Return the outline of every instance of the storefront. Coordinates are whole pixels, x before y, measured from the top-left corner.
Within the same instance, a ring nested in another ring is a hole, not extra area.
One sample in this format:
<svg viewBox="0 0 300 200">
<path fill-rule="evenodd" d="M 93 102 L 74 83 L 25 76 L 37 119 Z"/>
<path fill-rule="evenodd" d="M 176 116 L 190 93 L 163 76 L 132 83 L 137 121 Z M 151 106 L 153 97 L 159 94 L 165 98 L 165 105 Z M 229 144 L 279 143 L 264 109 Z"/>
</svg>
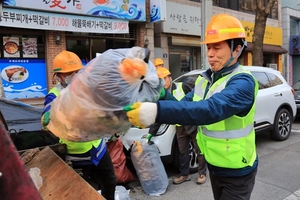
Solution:
<svg viewBox="0 0 300 200">
<path fill-rule="evenodd" d="M 280 71 L 283 73 L 284 72 L 282 58 L 282 54 L 286 54 L 288 52 L 286 49 L 282 48 L 282 29 L 278 27 L 276 27 L 266 26 L 266 28 L 263 43 L 263 57 L 264 61 L 263 66 L 266 67 L 270 67 Z M 252 65 L 252 48 L 253 50 L 252 36 L 254 32 L 254 23 L 250 22 L 246 22 L 242 21 L 242 25 L 244 26 L 246 33 L 247 37 L 246 40 L 248 42 L 248 46 L 245 52 L 246 52 L 243 61 L 242 59 L 242 64 L 247 65 Z"/>
<path fill-rule="evenodd" d="M 166 21 L 164 22 L 155 24 L 155 35 L 154 44 L 156 48 L 155 57 L 159 57 L 163 59 L 167 68 L 169 68 L 173 78 L 175 78 L 187 72 L 192 70 L 201 68 L 201 51 L 200 38 L 201 32 L 200 11 L 200 7 L 180 4 L 178 3 L 167 1 L 166 4 Z"/>
<path fill-rule="evenodd" d="M 69 50 L 75 52 L 81 59 L 84 65 L 96 56 L 97 53 L 103 53 L 105 50 L 113 48 L 124 48 L 139 45 L 140 29 L 139 24 L 143 24 L 146 20 L 145 6 L 145 0 L 136 0 L 133 2 L 127 3 L 120 0 L 115 0 L 113 4 L 109 2 L 95 5 L 93 1 L 81 3 L 83 0 L 70 1 L 66 0 L 60 1 L 41 0 L 31 4 L 24 0 L 5 0 L 2 14 L 0 22 L 0 41 L 1 45 L 0 64 L 3 85 L 6 98 L 11 99 L 38 98 L 42 98 L 47 94 L 49 89 L 53 86 L 53 73 L 52 62 L 55 56 L 62 50 Z"/>
</svg>

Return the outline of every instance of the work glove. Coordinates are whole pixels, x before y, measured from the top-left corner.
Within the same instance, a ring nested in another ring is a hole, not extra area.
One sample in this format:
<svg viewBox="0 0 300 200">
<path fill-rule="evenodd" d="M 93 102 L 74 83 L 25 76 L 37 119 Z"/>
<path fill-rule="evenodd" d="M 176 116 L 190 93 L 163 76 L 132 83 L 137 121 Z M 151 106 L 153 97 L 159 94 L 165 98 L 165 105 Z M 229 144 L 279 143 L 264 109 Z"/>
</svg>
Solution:
<svg viewBox="0 0 300 200">
<path fill-rule="evenodd" d="M 41 119 L 42 127 L 43 130 L 47 130 L 48 132 L 49 128 L 48 130 L 47 125 L 49 124 L 50 120 L 50 111 L 48 111 L 43 114 Z"/>
<path fill-rule="evenodd" d="M 124 109 L 127 113 L 126 113 L 129 120 L 134 126 L 138 126 L 142 128 L 145 128 L 150 125 L 154 123 L 157 115 L 157 105 L 156 103 L 144 102 L 146 103 L 137 102 L 136 103 L 129 105 L 125 106 Z"/>
</svg>

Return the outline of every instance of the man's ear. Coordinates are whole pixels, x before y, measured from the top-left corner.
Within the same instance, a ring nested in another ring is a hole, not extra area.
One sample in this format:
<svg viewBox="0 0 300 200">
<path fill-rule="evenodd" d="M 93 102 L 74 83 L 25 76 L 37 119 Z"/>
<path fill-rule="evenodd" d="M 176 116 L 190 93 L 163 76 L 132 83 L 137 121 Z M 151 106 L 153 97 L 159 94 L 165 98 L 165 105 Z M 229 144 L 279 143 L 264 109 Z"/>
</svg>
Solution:
<svg viewBox="0 0 300 200">
<path fill-rule="evenodd" d="M 239 45 L 235 48 L 234 53 L 235 55 L 234 56 L 238 54 L 238 53 L 242 53 L 240 52 L 242 47 L 243 46 Z"/>
</svg>

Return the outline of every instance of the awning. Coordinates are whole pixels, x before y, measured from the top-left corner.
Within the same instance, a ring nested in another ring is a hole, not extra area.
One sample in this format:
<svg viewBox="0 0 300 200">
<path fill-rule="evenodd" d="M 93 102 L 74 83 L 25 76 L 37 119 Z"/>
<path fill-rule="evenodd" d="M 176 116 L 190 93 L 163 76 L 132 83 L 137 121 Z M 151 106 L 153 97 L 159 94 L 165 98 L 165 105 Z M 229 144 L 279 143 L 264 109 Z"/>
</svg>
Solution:
<svg viewBox="0 0 300 200">
<path fill-rule="evenodd" d="M 272 53 L 285 54 L 289 51 L 285 49 L 280 46 L 267 44 L 263 44 L 263 52 Z M 246 50 L 247 51 L 252 51 L 253 49 L 253 43 L 249 42 L 248 43 Z"/>
</svg>

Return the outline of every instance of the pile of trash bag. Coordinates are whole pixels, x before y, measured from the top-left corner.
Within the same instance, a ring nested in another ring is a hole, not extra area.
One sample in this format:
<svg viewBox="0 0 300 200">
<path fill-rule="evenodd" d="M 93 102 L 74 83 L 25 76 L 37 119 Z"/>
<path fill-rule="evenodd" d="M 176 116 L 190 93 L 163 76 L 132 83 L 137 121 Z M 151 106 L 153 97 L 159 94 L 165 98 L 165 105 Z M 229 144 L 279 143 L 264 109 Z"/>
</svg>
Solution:
<svg viewBox="0 0 300 200">
<path fill-rule="evenodd" d="M 69 141 L 90 141 L 117 134 L 122 136 L 128 131 L 131 126 L 125 111 L 123 111 L 124 106 L 137 102 L 155 102 L 159 99 L 159 95 L 163 85 L 163 80 L 158 78 L 155 67 L 151 61 L 148 61 L 147 49 L 139 47 L 131 47 L 133 48 L 115 49 L 108 50 L 88 63 L 84 68 L 77 73 L 68 87 L 61 91 L 60 95 L 52 102 L 50 113 L 50 122 L 48 126 L 49 130 L 54 134 L 59 137 Z"/>
</svg>

